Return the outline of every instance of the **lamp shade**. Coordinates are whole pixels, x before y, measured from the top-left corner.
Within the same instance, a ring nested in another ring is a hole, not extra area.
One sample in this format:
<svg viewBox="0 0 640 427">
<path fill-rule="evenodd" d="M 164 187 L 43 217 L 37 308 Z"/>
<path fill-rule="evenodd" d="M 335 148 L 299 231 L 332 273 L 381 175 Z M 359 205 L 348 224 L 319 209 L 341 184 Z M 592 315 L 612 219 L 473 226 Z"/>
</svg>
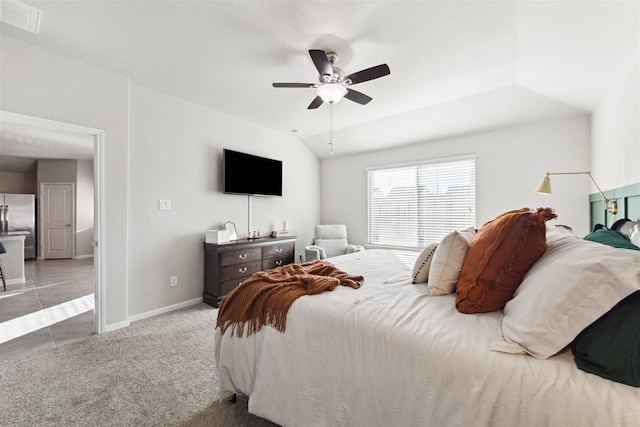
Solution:
<svg viewBox="0 0 640 427">
<path fill-rule="evenodd" d="M 347 92 L 347 88 L 341 85 L 332 83 L 328 83 L 320 86 L 317 89 L 317 93 L 322 99 L 326 103 L 336 103 L 340 101 L 344 96 Z"/>
<path fill-rule="evenodd" d="M 536 187 L 535 193 L 542 194 L 551 194 L 552 192 L 551 193 L 550 179 L 548 175 L 543 178 L 543 179 L 537 188 Z"/>
</svg>

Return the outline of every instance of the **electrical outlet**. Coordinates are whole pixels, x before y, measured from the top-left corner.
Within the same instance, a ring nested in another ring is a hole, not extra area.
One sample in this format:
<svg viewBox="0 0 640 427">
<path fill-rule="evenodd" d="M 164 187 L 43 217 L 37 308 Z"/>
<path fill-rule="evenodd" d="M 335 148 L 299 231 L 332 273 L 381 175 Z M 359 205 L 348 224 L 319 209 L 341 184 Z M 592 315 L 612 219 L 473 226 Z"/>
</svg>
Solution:
<svg viewBox="0 0 640 427">
<path fill-rule="evenodd" d="M 170 285 L 171 287 L 175 287 L 178 286 L 178 276 L 171 276 L 170 279 Z"/>
<path fill-rule="evenodd" d="M 158 203 L 158 209 L 161 210 L 171 210 L 171 200 L 159 200 Z"/>
</svg>

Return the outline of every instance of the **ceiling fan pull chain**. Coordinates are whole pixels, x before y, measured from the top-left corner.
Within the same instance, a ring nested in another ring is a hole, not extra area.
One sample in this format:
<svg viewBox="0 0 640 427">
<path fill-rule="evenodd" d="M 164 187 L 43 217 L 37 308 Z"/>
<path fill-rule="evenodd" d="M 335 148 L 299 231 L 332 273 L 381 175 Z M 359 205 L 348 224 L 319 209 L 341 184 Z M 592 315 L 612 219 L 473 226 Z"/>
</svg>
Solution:
<svg viewBox="0 0 640 427">
<path fill-rule="evenodd" d="M 330 149 L 330 153 L 332 156 L 333 152 L 333 138 L 332 131 L 333 127 L 332 120 L 332 112 L 333 102 L 331 102 L 329 103 L 330 111 L 330 143 L 329 141 Z"/>
</svg>

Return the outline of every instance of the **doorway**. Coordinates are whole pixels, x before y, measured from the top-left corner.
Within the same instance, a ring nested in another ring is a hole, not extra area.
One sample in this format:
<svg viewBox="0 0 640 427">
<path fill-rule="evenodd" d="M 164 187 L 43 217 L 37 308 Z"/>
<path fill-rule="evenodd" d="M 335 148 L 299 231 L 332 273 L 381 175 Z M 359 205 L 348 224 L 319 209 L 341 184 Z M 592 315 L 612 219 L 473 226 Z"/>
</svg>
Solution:
<svg viewBox="0 0 640 427">
<path fill-rule="evenodd" d="M 94 309 L 94 331 L 99 334 L 106 332 L 106 320 L 104 292 L 104 273 L 103 269 L 105 257 L 105 252 L 101 244 L 104 240 L 104 192 L 103 185 L 104 181 L 103 152 L 104 130 L 92 128 L 4 111 L 0 111 L 0 124 L 18 125 L 44 132 L 50 131 L 58 136 L 67 135 L 77 144 L 78 135 L 86 138 L 92 146 L 88 148 L 93 151 L 94 177 L 94 227 L 93 244 L 94 248 L 93 267 L 94 298 L 95 302 Z M 55 245 L 60 245 L 61 232 L 57 231 L 52 234 Z M 24 150 L 24 146 L 22 151 L 33 151 L 32 157 L 39 157 L 43 154 L 32 148 Z M 17 143 L 27 144 L 29 139 L 24 137 Z M 3 142 L 3 150 L 9 145 Z M 70 238 L 72 248 L 74 238 Z"/>
</svg>

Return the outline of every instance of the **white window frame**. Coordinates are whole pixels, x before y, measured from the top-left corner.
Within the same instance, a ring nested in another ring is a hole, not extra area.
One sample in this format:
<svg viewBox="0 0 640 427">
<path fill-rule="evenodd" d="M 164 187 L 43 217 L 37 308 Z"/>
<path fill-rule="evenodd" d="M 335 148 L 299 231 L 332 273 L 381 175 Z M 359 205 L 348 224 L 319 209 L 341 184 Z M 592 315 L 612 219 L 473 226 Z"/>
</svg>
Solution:
<svg viewBox="0 0 640 427">
<path fill-rule="evenodd" d="M 476 216 L 476 155 L 468 155 L 433 159 L 401 164 L 379 166 L 367 168 L 367 225 L 368 243 L 366 247 L 394 249 L 405 257 L 412 252 L 418 252 L 428 244 L 432 242 L 438 242 L 445 235 L 457 229 L 461 229 L 471 226 L 475 226 Z M 420 227 L 420 221 L 424 224 L 425 220 L 424 216 L 418 215 L 418 204 L 428 200 L 418 195 L 416 189 L 416 200 L 415 204 L 416 219 L 414 244 L 400 243 L 401 237 L 394 242 L 378 240 L 373 237 L 372 222 L 372 190 L 371 185 L 372 174 L 382 171 L 400 171 L 404 169 L 410 171 L 422 168 L 429 170 L 451 163 L 461 161 L 471 161 L 470 167 L 472 168 L 469 184 L 471 191 L 465 195 L 467 203 L 465 207 L 469 209 L 469 213 L 456 218 L 455 225 L 442 224 L 441 229 L 430 236 L 418 236 L 422 234 L 417 231 Z"/>
</svg>

